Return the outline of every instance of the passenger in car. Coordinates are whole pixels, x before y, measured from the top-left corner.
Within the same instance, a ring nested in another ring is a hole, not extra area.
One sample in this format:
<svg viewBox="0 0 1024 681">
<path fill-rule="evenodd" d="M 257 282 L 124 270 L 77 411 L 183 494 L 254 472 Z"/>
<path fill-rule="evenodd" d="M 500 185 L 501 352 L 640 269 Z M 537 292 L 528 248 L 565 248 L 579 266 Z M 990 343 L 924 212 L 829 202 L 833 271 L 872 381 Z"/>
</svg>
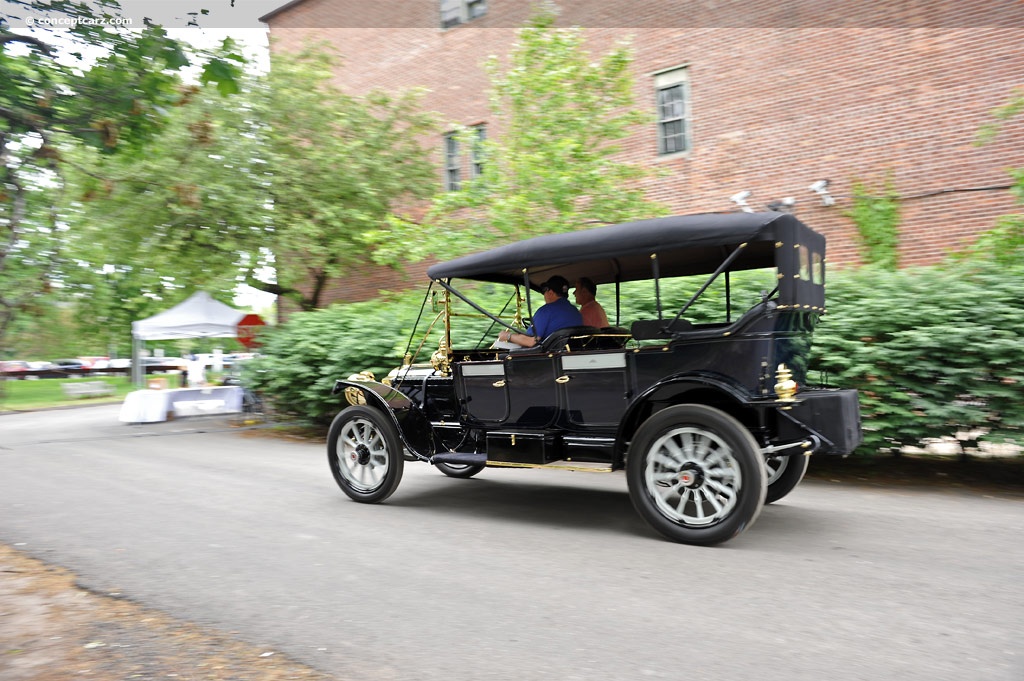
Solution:
<svg viewBox="0 0 1024 681">
<path fill-rule="evenodd" d="M 590 279 L 582 276 L 575 282 L 575 298 L 583 320 L 583 325 L 595 327 L 601 329 L 610 326 L 605 310 L 596 300 L 597 285 Z"/>
<path fill-rule="evenodd" d="M 509 342 L 522 347 L 534 347 L 540 340 L 554 332 L 564 328 L 583 325 L 582 314 L 568 299 L 569 285 L 568 280 L 558 275 L 553 275 L 541 287 L 545 302 L 533 315 L 533 325 L 523 333 L 516 333 L 506 329 L 499 334 L 498 341 Z"/>
</svg>

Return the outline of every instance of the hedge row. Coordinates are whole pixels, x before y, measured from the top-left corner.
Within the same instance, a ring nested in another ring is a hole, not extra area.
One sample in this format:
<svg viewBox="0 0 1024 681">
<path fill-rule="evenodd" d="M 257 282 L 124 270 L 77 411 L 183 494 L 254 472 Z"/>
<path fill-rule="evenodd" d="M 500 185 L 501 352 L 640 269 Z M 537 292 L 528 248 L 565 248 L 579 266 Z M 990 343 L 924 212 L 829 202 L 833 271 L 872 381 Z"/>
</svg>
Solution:
<svg viewBox="0 0 1024 681">
<path fill-rule="evenodd" d="M 859 389 L 865 436 L 864 451 L 873 452 L 920 444 L 923 439 L 953 435 L 957 431 L 987 430 L 986 441 L 1024 441 L 1024 269 L 962 263 L 945 267 L 907 269 L 891 272 L 866 269 L 830 276 L 827 292 L 829 313 L 814 336 L 812 365 L 834 384 Z"/>
<path fill-rule="evenodd" d="M 315 423 L 329 422 L 339 408 L 339 399 L 330 393 L 336 379 L 364 370 L 373 371 L 379 379 L 404 355 L 406 328 L 411 330 L 419 304 L 382 300 L 369 303 L 341 304 L 317 311 L 296 313 L 285 323 L 262 334 L 261 358 L 246 364 L 244 378 L 256 389 L 268 396 L 277 411 Z"/>
<path fill-rule="evenodd" d="M 1024 442 L 1024 268 L 997 269 L 992 265 L 958 263 L 939 267 L 884 271 L 871 268 L 828 273 L 828 312 L 815 334 L 810 377 L 819 383 L 859 389 L 866 442 L 859 452 L 869 454 L 921 443 L 924 439 L 983 429 L 988 440 Z M 419 313 L 421 298 L 415 293 L 400 299 L 334 306 L 326 310 L 297 314 L 269 336 L 255 379 L 257 387 L 272 395 L 279 409 L 318 423 L 328 422 L 339 407 L 338 399 L 329 394 L 335 379 L 368 369 L 380 377 L 399 364 Z M 622 320 L 655 316 L 653 298 L 644 288 L 634 288 L 623 296 Z M 756 302 L 762 282 L 748 277 L 733 277 L 733 298 L 746 307 Z M 687 317 L 696 321 L 713 318 L 725 295 L 718 286 Z M 488 337 L 497 332 L 478 322 L 472 333 Z M 433 320 L 432 312 L 420 320 L 419 333 Z M 675 300 L 688 299 L 678 292 L 662 290 Z M 421 358 L 437 347 L 436 333 Z M 682 288 L 693 285 L 675 281 L 665 286 Z M 495 302 L 497 293 L 486 289 L 485 294 Z"/>
</svg>

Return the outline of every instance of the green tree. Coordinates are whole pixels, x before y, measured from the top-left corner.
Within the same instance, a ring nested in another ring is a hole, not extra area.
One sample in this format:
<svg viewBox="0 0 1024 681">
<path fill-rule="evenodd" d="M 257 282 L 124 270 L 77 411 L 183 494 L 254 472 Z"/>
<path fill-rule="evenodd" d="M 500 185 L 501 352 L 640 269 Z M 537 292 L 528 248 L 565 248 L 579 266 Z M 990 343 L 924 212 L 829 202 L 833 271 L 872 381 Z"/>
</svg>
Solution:
<svg viewBox="0 0 1024 681">
<path fill-rule="evenodd" d="M 414 257 L 482 249 L 508 238 L 569 231 L 596 224 L 614 223 L 665 214 L 665 207 L 646 200 L 637 181 L 651 172 L 640 166 L 617 161 L 618 141 L 627 136 L 632 126 L 647 122 L 649 117 L 634 108 L 630 70 L 631 52 L 624 43 L 596 59 L 587 51 L 582 30 L 555 28 L 553 14 L 540 12 L 520 31 L 505 69 L 496 57 L 486 64 L 492 84 L 490 106 L 500 137 L 479 141 L 470 128 L 461 137 L 462 146 L 474 146 L 483 159 L 482 174 L 465 182 L 460 190 L 440 195 L 421 224 L 393 222 L 388 229 L 373 234 L 378 262 L 394 262 Z"/>
<path fill-rule="evenodd" d="M 393 96 L 375 91 L 361 98 L 343 93 L 330 83 L 338 61 L 325 45 L 310 45 L 297 55 L 276 55 L 263 97 L 257 103 L 257 117 L 265 126 L 265 150 L 270 179 L 268 196 L 272 205 L 272 232 L 264 245 L 278 261 L 276 284 L 269 284 L 249 276 L 247 283 L 261 290 L 290 297 L 306 310 L 322 307 L 322 295 L 328 283 L 344 276 L 351 265 L 367 261 L 369 248 L 365 236 L 393 218 L 400 208 L 430 196 L 434 188 L 435 172 L 429 154 L 418 141 L 434 128 L 433 116 L 420 111 L 420 93 L 412 91 Z"/>
<path fill-rule="evenodd" d="M 52 289 L 54 271 L 60 266 L 63 237 L 75 226 L 62 221 L 55 207 L 61 199 L 69 150 L 86 144 L 109 155 L 143 153 L 147 144 L 166 122 L 167 114 L 184 97 L 178 73 L 188 66 L 205 61 L 201 79 L 218 83 L 224 93 L 235 89 L 241 57 L 228 53 L 219 57 L 190 53 L 157 25 L 131 31 L 110 30 L 94 21 L 82 21 L 61 32 L 62 51 L 53 46 L 54 32 L 38 29 L 31 34 L 12 32 L 6 22 L 0 22 L 0 160 L 0 290 L 0 346 L 16 315 L 32 308 Z M 9 4 L 36 18 L 60 18 L 64 21 L 95 18 L 98 12 L 114 24 L 120 8 L 115 2 L 102 1 L 93 5 L 65 0 L 11 0 Z"/>
<path fill-rule="evenodd" d="M 89 265 L 74 275 L 87 290 L 111 279 L 101 272 L 103 264 L 114 265 L 119 278 L 133 280 L 138 296 L 182 297 L 185 289 L 202 288 L 229 294 L 239 282 L 294 300 L 303 309 L 319 308 L 325 286 L 368 258 L 362 234 L 384 223 L 397 206 L 428 196 L 433 187 L 434 172 L 427 153 L 415 141 L 430 128 L 431 118 L 419 111 L 416 92 L 393 98 L 377 92 L 361 98 L 346 95 L 330 84 L 336 60 L 325 47 L 314 45 L 295 55 L 276 55 L 270 75 L 245 78 L 239 95 L 225 100 L 209 87 L 195 89 L 187 105 L 176 108 L 163 134 L 153 139 L 145 156 L 109 160 L 96 153 L 83 160 L 69 211 L 89 226 L 75 238 L 75 258 Z M 267 270 L 276 264 L 276 280 L 269 280 Z"/>
<path fill-rule="evenodd" d="M 267 199 L 269 176 L 262 154 L 259 125 L 253 118 L 250 87 L 246 85 L 238 95 L 225 99 L 212 87 L 192 87 L 189 98 L 173 110 L 164 129 L 150 140 L 146 155 L 109 157 L 87 148 L 72 153 L 62 219 L 77 226 L 66 238 L 65 286 L 79 297 L 95 298 L 101 290 L 108 294 L 94 323 L 101 327 L 129 313 L 136 319 L 189 295 L 194 289 L 204 289 L 229 299 L 240 281 L 265 262 L 260 250 L 270 229 Z M 95 313 L 94 305 L 82 310 Z"/>
</svg>

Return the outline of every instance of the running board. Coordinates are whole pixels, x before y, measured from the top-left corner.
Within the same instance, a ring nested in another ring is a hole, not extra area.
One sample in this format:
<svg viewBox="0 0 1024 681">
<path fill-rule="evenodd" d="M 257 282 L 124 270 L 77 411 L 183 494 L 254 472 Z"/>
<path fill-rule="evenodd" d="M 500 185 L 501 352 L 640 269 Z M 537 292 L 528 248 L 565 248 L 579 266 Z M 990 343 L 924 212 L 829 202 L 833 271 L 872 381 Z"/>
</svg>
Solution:
<svg viewBox="0 0 1024 681">
<path fill-rule="evenodd" d="M 485 465 L 489 467 L 536 468 L 567 470 L 582 472 L 592 472 L 609 473 L 614 470 L 607 464 L 590 462 L 576 462 L 568 461 L 556 463 L 542 464 L 495 461 L 488 461 L 485 453 L 477 452 L 439 452 L 430 459 L 431 463 L 435 464 L 439 463 L 466 466 L 472 466 Z"/>
<path fill-rule="evenodd" d="M 588 462 L 573 462 L 569 461 L 563 462 L 543 464 L 494 461 L 488 461 L 486 465 L 492 467 L 529 468 L 566 470 L 580 472 L 609 473 L 613 472 L 613 468 L 609 465 L 604 463 Z"/>
</svg>

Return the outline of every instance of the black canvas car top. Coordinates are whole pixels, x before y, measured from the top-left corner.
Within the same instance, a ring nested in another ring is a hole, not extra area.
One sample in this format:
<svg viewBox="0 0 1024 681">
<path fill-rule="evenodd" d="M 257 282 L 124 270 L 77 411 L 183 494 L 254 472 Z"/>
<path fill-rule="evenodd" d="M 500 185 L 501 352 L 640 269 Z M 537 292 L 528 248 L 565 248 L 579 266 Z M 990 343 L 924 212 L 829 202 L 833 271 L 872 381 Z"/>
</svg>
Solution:
<svg viewBox="0 0 1024 681">
<path fill-rule="evenodd" d="M 788 235 L 799 240 L 801 232 L 814 233 L 791 215 L 771 212 L 761 213 L 737 212 L 664 217 L 533 238 L 434 265 L 428 269 L 428 276 L 434 279 L 460 278 L 511 283 L 523 281 L 523 268 L 529 271 L 531 283 L 536 286 L 551 274 L 560 274 L 571 281 L 577 276 L 586 276 L 599 283 L 645 279 L 652 277 L 651 255 L 657 254 L 660 276 L 678 276 L 713 272 L 732 251 L 744 243 L 749 245 L 730 269 L 739 270 L 775 266 L 774 243 Z"/>
<path fill-rule="evenodd" d="M 713 273 L 736 249 L 743 249 L 727 267 L 731 271 L 776 267 L 787 275 L 779 283 L 784 302 L 824 307 L 823 274 L 812 277 L 810 271 L 808 251 L 814 252 L 816 272 L 823 273 L 825 238 L 789 214 L 773 212 L 750 213 L 734 212 L 663 217 L 566 233 L 540 236 L 430 266 L 427 273 L 432 280 L 443 280 L 457 278 L 504 283 L 523 283 L 526 270 L 532 288 L 536 289 L 552 275 L 557 274 L 571 281 L 587 276 L 597 284 L 652 279 L 656 265 L 659 278 Z"/>
</svg>

